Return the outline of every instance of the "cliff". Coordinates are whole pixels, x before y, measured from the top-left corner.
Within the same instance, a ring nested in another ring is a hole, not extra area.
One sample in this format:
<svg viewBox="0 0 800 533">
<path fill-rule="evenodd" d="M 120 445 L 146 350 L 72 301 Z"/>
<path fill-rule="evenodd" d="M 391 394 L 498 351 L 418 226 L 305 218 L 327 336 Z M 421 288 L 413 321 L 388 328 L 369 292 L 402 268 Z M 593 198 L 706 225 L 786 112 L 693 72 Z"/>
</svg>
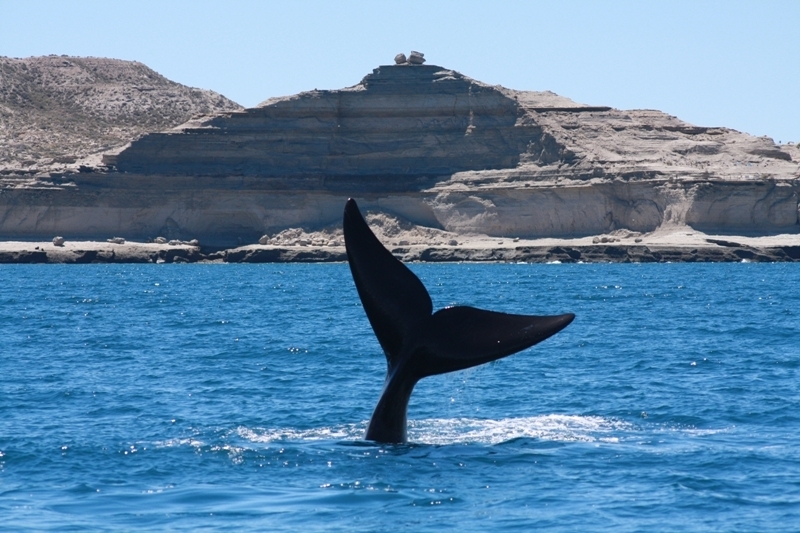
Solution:
<svg viewBox="0 0 800 533">
<path fill-rule="evenodd" d="M 296 227 L 311 231 L 339 222 L 345 197 L 355 196 L 367 210 L 389 213 L 413 225 L 454 233 L 526 238 L 595 236 L 622 230 L 641 233 L 686 226 L 705 232 L 752 234 L 797 233 L 800 178 L 796 147 L 777 146 L 770 138 L 752 136 L 726 128 L 695 126 L 655 110 L 623 110 L 579 104 L 549 92 L 525 92 L 487 85 L 440 66 L 404 64 L 378 67 L 355 86 L 335 91 L 314 91 L 269 100 L 254 108 L 197 117 L 173 129 L 145 134 L 121 149 L 104 153 L 102 163 L 81 172 L 51 172 L 25 177 L 10 174 L 0 186 L 0 239 L 37 239 L 63 233 L 76 238 L 106 238 L 114 234 L 141 240 L 159 235 L 223 246 L 256 242 L 260 236 Z"/>
<path fill-rule="evenodd" d="M 358 86 L 336 91 L 314 91 L 287 98 L 269 100 L 257 108 L 193 121 L 170 132 L 152 134 L 138 140 L 111 161 L 120 172 L 169 175 L 282 177 L 323 180 L 328 188 L 336 182 L 354 181 L 376 189 L 419 189 L 419 180 L 439 179 L 463 170 L 514 168 L 532 138 L 541 136 L 541 129 L 535 125 L 517 127 L 517 105 L 495 89 L 474 82 L 457 73 L 433 66 L 382 67 L 366 77 Z"/>
</svg>

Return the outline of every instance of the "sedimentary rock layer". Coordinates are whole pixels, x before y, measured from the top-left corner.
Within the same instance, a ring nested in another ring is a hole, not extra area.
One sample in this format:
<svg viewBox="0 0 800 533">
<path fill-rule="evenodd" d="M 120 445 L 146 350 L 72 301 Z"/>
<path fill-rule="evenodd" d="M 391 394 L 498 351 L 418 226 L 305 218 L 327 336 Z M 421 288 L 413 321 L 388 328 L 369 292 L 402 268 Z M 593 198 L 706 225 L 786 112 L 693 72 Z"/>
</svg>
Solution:
<svg viewBox="0 0 800 533">
<path fill-rule="evenodd" d="M 0 196 L 0 238 L 37 240 L 63 234 L 70 238 L 103 240 L 116 234 L 139 241 L 161 236 L 171 239 L 200 239 L 202 243 L 223 246 L 258 242 L 259 237 L 293 227 L 316 229 L 340 222 L 342 207 L 348 196 L 358 197 L 362 209 L 388 213 L 417 225 L 457 233 L 529 238 L 593 235 L 624 229 L 647 233 L 665 225 L 687 225 L 706 232 L 753 234 L 790 233 L 797 231 L 798 183 L 772 180 L 747 181 L 687 181 L 649 180 L 638 182 L 611 181 L 525 187 L 502 187 L 471 190 L 442 187 L 419 191 L 371 192 L 326 190 L 320 182 L 296 184 L 293 190 L 283 181 L 237 178 L 139 177 L 131 181 L 115 175 L 78 175 L 51 182 L 52 187 L 5 189 Z"/>
<path fill-rule="evenodd" d="M 452 233 L 527 238 L 592 235 L 621 230 L 648 232 L 671 226 L 687 226 L 710 232 L 753 234 L 797 233 L 800 171 L 797 148 L 721 127 L 697 127 L 655 110 L 627 111 L 579 104 L 549 92 L 525 92 L 490 86 L 439 66 L 405 64 L 379 67 L 353 87 L 334 91 L 314 91 L 268 100 L 256 108 L 198 117 L 174 129 L 145 135 L 125 148 L 104 154 L 105 166 L 83 167 L 84 172 L 51 172 L 35 176 L 10 174 L 0 180 L 0 239 L 48 239 L 59 233 L 73 239 L 105 239 L 115 234 L 142 241 L 159 235 L 226 247 L 257 242 L 260 236 L 292 228 L 316 229 L 338 223 L 346 197 L 357 197 L 363 209 L 390 214 L 413 224 Z"/>
<path fill-rule="evenodd" d="M 412 67 L 382 67 L 365 77 L 359 85 L 338 91 L 315 91 L 288 98 L 271 100 L 256 108 L 192 122 L 174 131 L 148 135 L 135 142 L 115 158 L 106 158 L 121 172 L 145 174 L 209 176 L 318 177 L 330 182 L 349 178 L 367 184 L 378 180 L 384 186 L 415 187 L 417 178 L 442 178 L 462 170 L 514 168 L 518 163 L 521 154 L 542 137 L 542 129 L 534 123 L 518 123 L 519 106 L 502 92 L 440 67 L 419 65 Z M 541 152 L 545 147 L 530 147 Z"/>
</svg>

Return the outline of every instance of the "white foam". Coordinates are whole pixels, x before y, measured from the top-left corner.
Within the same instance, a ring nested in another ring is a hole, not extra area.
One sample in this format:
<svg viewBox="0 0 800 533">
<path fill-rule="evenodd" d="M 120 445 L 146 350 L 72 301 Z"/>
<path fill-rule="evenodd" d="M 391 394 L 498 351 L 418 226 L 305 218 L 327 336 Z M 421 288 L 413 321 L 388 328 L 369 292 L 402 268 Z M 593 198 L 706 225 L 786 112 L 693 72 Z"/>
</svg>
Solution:
<svg viewBox="0 0 800 533">
<path fill-rule="evenodd" d="M 459 444 L 470 443 L 497 444 L 520 438 L 531 438 L 548 441 L 575 442 L 618 442 L 618 437 L 614 434 L 622 430 L 629 430 L 633 428 L 629 423 L 597 416 L 555 415 L 544 415 L 531 417 L 511 418 L 495 420 L 461 418 L 457 419 L 434 419 L 413 421 L 409 422 L 409 441 L 430 444 Z"/>
<path fill-rule="evenodd" d="M 190 446 L 196 448 L 201 448 L 206 445 L 201 441 L 197 439 L 193 438 L 176 438 L 163 441 L 154 442 L 156 447 L 171 447 Z"/>
<path fill-rule="evenodd" d="M 236 432 L 239 437 L 252 442 L 267 443 L 279 441 L 301 441 L 324 440 L 362 440 L 366 429 L 366 423 L 361 424 L 352 424 L 336 427 L 328 427 L 304 429 L 290 428 L 268 429 L 252 429 L 244 427 L 237 428 Z"/>
<path fill-rule="evenodd" d="M 499 420 L 464 418 L 411 420 L 408 425 L 408 441 L 414 443 L 439 445 L 475 443 L 480 444 L 497 444 L 519 438 L 530 438 L 549 441 L 618 442 L 619 438 L 616 434 L 621 431 L 630 431 L 635 428 L 631 424 L 617 420 L 596 416 L 558 415 L 543 415 L 531 417 L 509 418 Z M 270 429 L 252 429 L 244 427 L 237 428 L 236 435 L 251 442 L 266 443 L 286 441 L 337 440 L 363 440 L 367 422 L 342 426 L 305 429 L 290 428 Z"/>
</svg>

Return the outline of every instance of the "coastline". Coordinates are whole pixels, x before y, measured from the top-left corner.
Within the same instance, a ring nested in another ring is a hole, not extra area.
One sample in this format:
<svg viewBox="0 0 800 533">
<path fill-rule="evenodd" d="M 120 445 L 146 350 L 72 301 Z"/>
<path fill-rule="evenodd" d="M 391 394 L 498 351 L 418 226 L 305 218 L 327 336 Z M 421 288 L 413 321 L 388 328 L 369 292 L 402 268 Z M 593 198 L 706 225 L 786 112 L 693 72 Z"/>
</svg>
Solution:
<svg viewBox="0 0 800 533">
<path fill-rule="evenodd" d="M 710 235 L 687 228 L 673 228 L 635 237 L 598 236 L 567 239 L 515 239 L 480 236 L 459 236 L 458 245 L 430 245 L 418 243 L 400 245 L 386 244 L 394 255 L 405 262 L 523 262 L 538 263 L 559 262 L 563 263 L 696 262 L 800 262 L 800 234 L 761 236 Z M 188 244 L 163 244 L 126 241 L 122 244 L 93 241 L 67 241 L 60 247 L 50 242 L 0 241 L 0 264 L 177 263 L 243 263 L 346 262 L 345 247 L 340 245 L 248 245 L 227 249 L 214 249 Z"/>
</svg>

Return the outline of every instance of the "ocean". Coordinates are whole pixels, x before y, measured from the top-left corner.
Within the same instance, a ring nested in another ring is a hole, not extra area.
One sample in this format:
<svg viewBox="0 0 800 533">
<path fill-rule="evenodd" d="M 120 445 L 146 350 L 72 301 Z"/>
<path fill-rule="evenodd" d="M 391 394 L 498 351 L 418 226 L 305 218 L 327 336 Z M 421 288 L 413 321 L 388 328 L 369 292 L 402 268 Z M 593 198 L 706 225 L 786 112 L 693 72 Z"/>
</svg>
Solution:
<svg viewBox="0 0 800 533">
<path fill-rule="evenodd" d="M 421 380 L 410 400 L 408 445 L 382 445 L 362 440 L 383 383 L 386 361 L 365 317 L 346 264 L 0 265 L 0 531 L 530 531 L 799 531 L 800 520 L 800 264 L 410 264 L 429 289 L 436 308 L 461 304 L 514 313 L 578 315 L 568 328 L 533 348 L 476 369 Z"/>
</svg>

